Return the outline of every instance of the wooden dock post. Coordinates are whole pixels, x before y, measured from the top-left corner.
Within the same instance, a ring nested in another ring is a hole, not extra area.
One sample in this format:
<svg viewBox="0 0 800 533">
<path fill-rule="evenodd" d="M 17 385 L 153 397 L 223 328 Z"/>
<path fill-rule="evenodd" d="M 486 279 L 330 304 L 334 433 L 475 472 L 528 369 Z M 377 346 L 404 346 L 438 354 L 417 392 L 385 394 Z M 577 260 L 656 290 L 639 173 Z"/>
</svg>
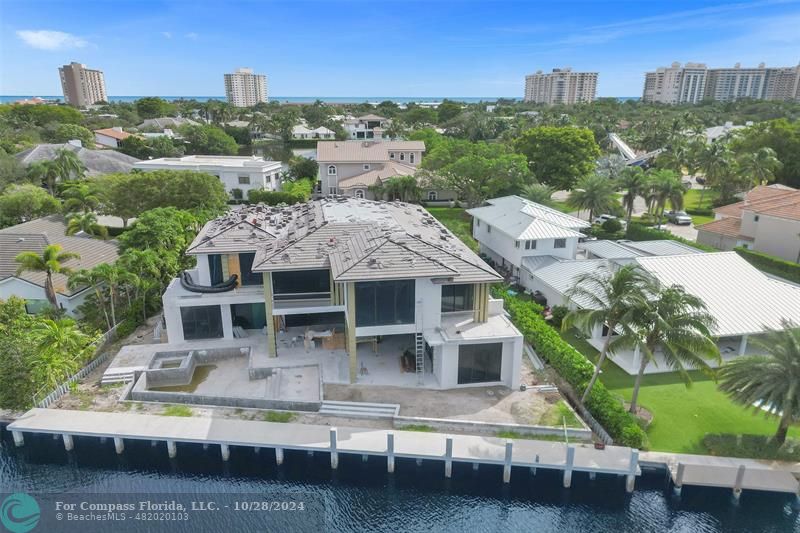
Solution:
<svg viewBox="0 0 800 533">
<path fill-rule="evenodd" d="M 453 440 L 452 436 L 446 436 L 445 462 L 445 477 L 450 478 L 452 474 L 452 466 L 453 444 Z"/>
<path fill-rule="evenodd" d="M 387 435 L 387 473 L 393 473 L 395 469 L 394 443 L 394 433 L 390 431 Z"/>
<path fill-rule="evenodd" d="M 177 450 L 175 441 L 171 440 L 166 441 L 167 445 L 168 455 L 171 459 L 176 457 L 177 453 Z"/>
<path fill-rule="evenodd" d="M 117 454 L 122 454 L 124 451 L 124 439 L 120 437 L 114 437 L 114 442 L 115 450 Z"/>
<path fill-rule="evenodd" d="M 337 428 L 333 427 L 329 431 L 330 437 L 330 460 L 331 468 L 335 471 L 338 467 L 338 460 L 337 441 L 338 437 L 337 432 Z"/>
<path fill-rule="evenodd" d="M 220 444 L 221 454 L 222 460 L 224 461 L 228 461 L 230 457 L 230 449 L 228 444 Z"/>
<path fill-rule="evenodd" d="M 639 450 L 637 449 L 632 449 L 631 454 L 629 466 L 629 472 L 626 478 L 626 491 L 631 494 L 634 490 L 635 484 L 636 471 L 638 466 Z"/>
<path fill-rule="evenodd" d="M 503 483 L 510 483 L 511 473 L 512 453 L 513 445 L 513 441 L 507 438 L 505 445 L 505 451 L 503 471 Z"/>
<path fill-rule="evenodd" d="M 575 448 L 571 445 L 567 446 L 566 462 L 563 477 L 563 488 L 570 488 L 571 484 L 572 476 L 572 471 L 574 462 Z"/>
<path fill-rule="evenodd" d="M 276 464 L 278 465 L 282 465 L 284 458 L 283 448 L 276 447 L 275 450 Z"/>
<path fill-rule="evenodd" d="M 685 468 L 685 464 L 679 462 L 677 466 L 677 470 L 676 475 L 674 482 L 674 490 L 675 494 L 680 495 L 682 490 L 682 485 L 684 474 Z"/>
<path fill-rule="evenodd" d="M 16 447 L 20 447 L 24 445 L 24 437 L 22 432 L 18 431 L 12 431 L 13 440 Z"/>
<path fill-rule="evenodd" d="M 743 483 L 744 476 L 746 468 L 744 464 L 740 464 L 738 468 L 737 474 L 735 482 L 733 489 L 733 495 L 736 501 L 740 499 L 742 491 Z"/>
<path fill-rule="evenodd" d="M 62 437 L 64 445 L 66 451 L 70 451 L 73 450 L 74 446 L 72 435 L 66 433 L 61 435 L 63 436 Z"/>
</svg>

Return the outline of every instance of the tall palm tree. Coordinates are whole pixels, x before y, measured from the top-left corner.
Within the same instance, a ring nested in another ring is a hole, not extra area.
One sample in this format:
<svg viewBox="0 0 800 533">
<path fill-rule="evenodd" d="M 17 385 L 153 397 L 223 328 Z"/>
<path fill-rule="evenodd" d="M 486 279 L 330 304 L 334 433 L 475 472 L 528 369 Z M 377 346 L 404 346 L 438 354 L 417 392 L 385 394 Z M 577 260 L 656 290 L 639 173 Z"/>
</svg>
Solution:
<svg viewBox="0 0 800 533">
<path fill-rule="evenodd" d="M 55 320 L 45 319 L 36 325 L 33 333 L 37 343 L 37 351 L 31 362 L 31 366 L 34 378 L 38 382 L 55 389 L 64 379 L 79 369 L 81 363 L 90 357 L 92 352 L 91 343 L 93 339 L 81 331 L 72 320 L 68 319 Z"/>
<path fill-rule="evenodd" d="M 93 192 L 87 183 L 77 183 L 63 190 L 62 195 L 64 199 L 64 208 L 66 212 L 81 212 L 85 213 L 92 212 L 100 203 L 98 196 Z"/>
<path fill-rule="evenodd" d="M 72 179 L 84 179 L 85 175 L 86 169 L 83 163 L 78 157 L 77 153 L 69 149 L 63 148 L 57 151 L 53 162 L 58 172 L 58 175 L 62 182 Z"/>
<path fill-rule="evenodd" d="M 728 394 L 733 401 L 753 410 L 757 413 L 764 409 L 771 415 L 780 417 L 778 428 L 774 436 L 775 441 L 780 445 L 785 443 L 789 426 L 800 418 L 800 328 L 787 322 L 782 322 L 783 331 L 771 330 L 761 339 L 753 338 L 753 343 L 763 350 L 765 354 L 739 357 L 725 364 L 719 371 L 720 382 L 719 389 Z"/>
<path fill-rule="evenodd" d="M 620 189 L 625 191 L 622 197 L 622 204 L 626 212 L 626 222 L 629 224 L 631 220 L 636 198 L 644 194 L 646 183 L 646 177 L 643 170 L 639 167 L 628 167 L 622 174 L 618 182 Z"/>
<path fill-rule="evenodd" d="M 662 169 L 651 171 L 651 185 L 655 201 L 655 205 L 658 217 L 658 224 L 661 224 L 667 201 L 669 201 L 674 210 L 682 210 L 684 203 L 684 196 L 685 190 L 679 177 L 671 170 Z"/>
<path fill-rule="evenodd" d="M 56 183 L 59 176 L 59 171 L 53 161 L 47 160 L 35 161 L 28 167 L 27 174 L 29 179 L 40 184 L 44 184 L 50 194 L 55 196 Z"/>
<path fill-rule="evenodd" d="M 637 265 L 629 264 L 612 273 L 605 271 L 588 272 L 578 277 L 575 285 L 565 293 L 571 300 L 585 302 L 584 307 L 570 311 L 563 319 L 562 328 L 565 332 L 574 326 L 588 334 L 595 328 L 604 326 L 608 327 L 608 335 L 604 342 L 593 374 L 581 398 L 581 403 L 585 403 L 598 377 L 607 355 L 613 353 L 612 335 L 619 325 L 626 331 L 635 321 L 635 314 L 645 303 L 645 290 L 650 280 Z"/>
<path fill-rule="evenodd" d="M 45 293 L 48 300 L 53 307 L 58 309 L 58 305 L 56 293 L 52 278 L 53 274 L 59 274 L 68 275 L 72 272 L 70 268 L 64 265 L 68 260 L 81 258 L 78 254 L 69 252 L 63 252 L 61 245 L 53 244 L 45 247 L 41 254 L 31 251 L 19 253 L 15 259 L 20 265 L 17 270 L 17 274 L 27 271 L 36 272 L 43 272 L 46 274 L 45 287 Z"/>
<path fill-rule="evenodd" d="M 97 305 L 101 308 L 106 322 L 107 330 L 110 330 L 112 327 L 106 305 L 105 299 L 100 291 L 104 281 L 92 270 L 82 269 L 72 273 L 69 277 L 68 284 L 73 289 L 87 286 L 91 286 L 95 294 L 97 301 Z"/>
<path fill-rule="evenodd" d="M 686 366 L 711 372 L 708 360 L 721 361 L 718 348 L 712 338 L 711 330 L 715 324 L 715 319 L 707 310 L 705 303 L 699 298 L 686 292 L 681 286 L 676 285 L 665 288 L 652 281 L 649 287 L 650 299 L 644 306 L 635 311 L 636 322 L 617 342 L 621 345 L 640 348 L 641 360 L 635 381 L 630 406 L 630 413 L 636 413 L 639 392 L 643 375 L 648 363 L 656 361 L 656 349 L 661 348 L 660 355 L 669 367 L 678 372 L 688 386 L 691 382 Z"/>
<path fill-rule="evenodd" d="M 552 206 L 553 202 L 551 197 L 554 192 L 552 188 L 544 184 L 536 183 L 531 183 L 524 186 L 520 195 L 526 199 L 539 204 L 547 206 Z"/>
<path fill-rule="evenodd" d="M 66 235 L 73 235 L 82 231 L 87 234 L 95 236 L 99 236 L 104 239 L 108 238 L 108 230 L 105 226 L 101 225 L 97 222 L 97 216 L 92 212 L 84 212 L 82 213 L 73 213 L 68 216 L 68 222 L 66 230 Z"/>
<path fill-rule="evenodd" d="M 110 301 L 110 306 L 112 322 L 112 327 L 117 325 L 116 315 L 117 299 L 121 290 L 126 290 L 126 288 L 135 284 L 136 280 L 135 274 L 129 272 L 118 266 L 105 263 L 96 266 L 93 270 L 93 274 L 97 276 L 104 284 L 108 288 Z"/>
<path fill-rule="evenodd" d="M 383 182 L 370 187 L 370 191 L 378 198 L 385 198 L 389 200 L 399 199 L 404 202 L 417 202 L 421 198 L 422 192 L 418 185 L 416 177 L 411 174 L 406 176 L 400 176 L 391 178 Z"/>
<path fill-rule="evenodd" d="M 697 162 L 699 170 L 703 172 L 705 179 L 701 193 L 700 206 L 703 206 L 704 197 L 707 186 L 711 186 L 721 188 L 725 179 L 729 178 L 732 170 L 733 158 L 731 150 L 723 142 L 717 142 L 708 145 L 697 154 Z"/>
<path fill-rule="evenodd" d="M 738 166 L 739 170 L 743 175 L 753 186 L 764 185 L 775 179 L 775 172 L 783 166 L 776 156 L 776 152 L 771 148 L 767 147 L 763 147 L 752 153 L 743 154 L 738 160 Z"/>
<path fill-rule="evenodd" d="M 597 174 L 593 174 L 583 178 L 577 182 L 576 187 L 571 191 L 567 200 L 568 205 L 576 209 L 589 211 L 589 220 L 592 221 L 595 213 L 599 213 L 610 211 L 617 202 L 615 194 L 616 188 L 615 183 L 607 178 Z"/>
</svg>

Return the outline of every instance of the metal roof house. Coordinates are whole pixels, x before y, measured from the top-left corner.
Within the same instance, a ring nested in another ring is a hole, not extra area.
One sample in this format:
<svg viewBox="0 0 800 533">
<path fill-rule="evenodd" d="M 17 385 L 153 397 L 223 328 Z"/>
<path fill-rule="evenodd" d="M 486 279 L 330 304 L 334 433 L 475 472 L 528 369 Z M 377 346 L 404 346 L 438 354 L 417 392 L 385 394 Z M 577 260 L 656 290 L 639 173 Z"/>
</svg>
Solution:
<svg viewBox="0 0 800 533">
<path fill-rule="evenodd" d="M 322 381 L 441 388 L 494 384 L 518 387 L 523 338 L 503 313 L 502 302 L 489 297 L 489 286 L 502 278 L 422 207 L 398 202 L 380 202 L 344 197 L 331 197 L 286 207 L 252 205 L 206 223 L 186 252 L 197 257 L 197 268 L 170 284 L 163 296 L 168 338 L 171 344 L 218 339 L 247 338 L 262 349 L 270 365 L 290 365 L 303 361 L 321 365 Z"/>
</svg>

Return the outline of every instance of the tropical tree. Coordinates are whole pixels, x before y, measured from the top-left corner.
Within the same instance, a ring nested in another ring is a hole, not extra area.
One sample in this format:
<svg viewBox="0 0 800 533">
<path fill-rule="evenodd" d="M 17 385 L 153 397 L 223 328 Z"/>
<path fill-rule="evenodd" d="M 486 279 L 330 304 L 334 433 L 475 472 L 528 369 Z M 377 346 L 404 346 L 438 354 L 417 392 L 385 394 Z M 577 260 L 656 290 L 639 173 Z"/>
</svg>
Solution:
<svg viewBox="0 0 800 533">
<path fill-rule="evenodd" d="M 700 205 L 702 206 L 707 185 L 723 190 L 723 183 L 732 175 L 733 159 L 733 155 L 730 149 L 724 143 L 719 142 L 708 145 L 698 153 L 698 169 L 703 172 L 705 179 L 701 192 Z"/>
<path fill-rule="evenodd" d="M 136 280 L 136 276 L 132 273 L 125 270 L 118 266 L 104 263 L 94 267 L 93 273 L 102 282 L 109 292 L 111 317 L 112 327 L 117 325 L 117 298 L 122 290 L 128 295 L 127 289 L 135 284 Z"/>
<path fill-rule="evenodd" d="M 73 270 L 63 264 L 72 259 L 80 259 L 79 255 L 75 253 L 62 251 L 62 247 L 56 243 L 45 247 L 41 254 L 31 251 L 19 253 L 16 257 L 16 262 L 20 263 L 17 274 L 27 271 L 38 272 L 43 272 L 46 274 L 45 289 L 46 296 L 51 305 L 58 310 L 57 298 L 52 276 L 55 274 L 69 275 Z"/>
<path fill-rule="evenodd" d="M 28 177 L 31 181 L 45 185 L 49 193 L 54 196 L 56 185 L 59 175 L 58 169 L 54 163 L 54 161 L 46 160 L 32 162 L 27 171 Z"/>
<path fill-rule="evenodd" d="M 72 179 L 84 180 L 86 169 L 83 163 L 79 158 L 76 152 L 65 148 L 61 148 L 56 153 L 56 157 L 52 160 L 57 173 L 62 182 Z"/>
<path fill-rule="evenodd" d="M 616 341 L 620 345 L 640 349 L 641 361 L 634 384 L 630 405 L 630 412 L 635 414 L 638 406 L 638 397 L 645 369 L 649 363 L 657 364 L 656 351 L 660 348 L 658 354 L 672 370 L 678 372 L 685 382 L 687 386 L 691 385 L 691 378 L 686 367 L 712 372 L 707 360 L 721 361 L 718 349 L 712 338 L 711 330 L 715 324 L 715 319 L 707 310 L 705 303 L 699 298 L 686 292 L 681 286 L 676 285 L 665 288 L 654 281 L 648 287 L 648 302 L 634 312 L 637 321 Z"/>
<path fill-rule="evenodd" d="M 64 200 L 63 206 L 66 212 L 81 212 L 85 213 L 92 212 L 99 204 L 99 198 L 86 182 L 77 182 L 65 188 L 61 195 Z"/>
<path fill-rule="evenodd" d="M 607 326 L 608 334 L 604 342 L 593 374 L 581 398 L 581 403 L 585 403 L 599 375 L 607 355 L 614 353 L 612 335 L 619 327 L 624 331 L 629 330 L 636 318 L 636 311 L 646 304 L 645 290 L 649 283 L 649 279 L 637 265 L 629 264 L 612 273 L 605 270 L 586 273 L 578 277 L 574 286 L 565 293 L 571 300 L 581 302 L 582 307 L 568 312 L 562 322 L 562 328 L 565 332 L 574 326 L 587 334 L 597 327 Z"/>
<path fill-rule="evenodd" d="M 571 191 L 567 199 L 567 204 L 576 209 L 589 211 L 589 220 L 592 221 L 595 213 L 602 213 L 610 211 L 617 203 L 617 199 L 615 194 L 616 188 L 615 183 L 607 178 L 598 174 L 594 174 L 583 178 L 578 181 L 575 188 Z"/>
<path fill-rule="evenodd" d="M 663 170 L 650 170 L 649 184 L 651 191 L 650 198 L 655 209 L 655 213 L 658 217 L 658 223 L 661 224 L 667 201 L 672 205 L 672 209 L 677 210 L 682 210 L 684 203 L 684 196 L 685 190 L 679 177 L 671 170 L 661 169 Z"/>
<path fill-rule="evenodd" d="M 35 381 L 54 389 L 67 377 L 77 371 L 81 363 L 91 355 L 92 350 L 91 343 L 93 339 L 78 328 L 73 320 L 67 319 L 54 320 L 50 319 L 44 319 L 35 325 L 34 338 L 37 344 L 37 351 L 31 362 L 32 372 Z"/>
<path fill-rule="evenodd" d="M 96 214 L 90 212 L 69 214 L 67 222 L 66 235 L 73 235 L 79 232 L 83 232 L 90 235 L 102 237 L 104 239 L 108 238 L 108 229 L 104 226 L 98 223 Z"/>
<path fill-rule="evenodd" d="M 569 126 L 563 127 L 541 126 L 524 131 L 514 142 L 515 149 L 526 157 L 530 169 L 537 181 L 544 183 L 560 190 L 572 190 L 580 179 L 591 176 L 596 167 L 596 162 L 601 153 L 591 130 Z"/>
<path fill-rule="evenodd" d="M 743 154 L 737 159 L 739 171 L 743 178 L 754 186 L 767 184 L 775 179 L 775 172 L 780 169 L 783 165 L 777 158 L 776 153 L 772 148 L 767 147 L 763 147 L 754 152 Z"/>
<path fill-rule="evenodd" d="M 596 173 L 609 179 L 615 180 L 619 179 L 627 167 L 627 162 L 623 157 L 617 154 L 612 154 L 612 155 L 600 158 L 597 163 Z"/>
<path fill-rule="evenodd" d="M 378 198 L 384 198 L 390 200 L 398 199 L 404 202 L 417 202 L 421 197 L 422 192 L 418 184 L 415 176 L 411 175 L 394 177 L 370 187 L 370 191 Z"/>
<path fill-rule="evenodd" d="M 531 183 L 524 186 L 521 191 L 521 196 L 530 201 L 547 206 L 552 206 L 553 202 L 552 198 L 553 190 L 552 188 L 546 185 L 538 183 Z"/>
<path fill-rule="evenodd" d="M 779 425 L 773 439 L 780 445 L 785 443 L 789 426 L 800 418 L 800 328 L 788 322 L 782 322 L 782 330 L 771 330 L 762 338 L 754 338 L 752 342 L 764 351 L 764 355 L 743 356 L 726 363 L 719 371 L 720 384 L 719 388 L 733 400 L 756 413 L 766 411 L 770 416 L 779 416 Z"/>
<path fill-rule="evenodd" d="M 635 205 L 636 198 L 644 194 L 647 181 L 643 170 L 639 167 L 628 167 L 622 174 L 617 184 L 620 189 L 625 191 L 622 197 L 622 205 L 626 212 L 626 222 L 630 223 Z"/>
<path fill-rule="evenodd" d="M 97 301 L 97 305 L 101 308 L 106 324 L 106 330 L 110 330 L 112 326 L 109 316 L 105 300 L 101 292 L 104 281 L 94 270 L 82 269 L 72 273 L 69 277 L 68 284 L 70 288 L 75 289 L 83 287 L 90 286 L 94 292 Z"/>
</svg>

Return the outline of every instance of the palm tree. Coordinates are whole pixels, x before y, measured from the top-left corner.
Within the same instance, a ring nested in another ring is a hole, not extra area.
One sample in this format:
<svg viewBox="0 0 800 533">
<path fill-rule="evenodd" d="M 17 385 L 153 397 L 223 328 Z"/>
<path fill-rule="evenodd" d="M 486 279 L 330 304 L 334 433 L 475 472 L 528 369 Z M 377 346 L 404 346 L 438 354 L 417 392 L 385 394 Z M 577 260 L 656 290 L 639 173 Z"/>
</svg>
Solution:
<svg viewBox="0 0 800 533">
<path fill-rule="evenodd" d="M 684 196 L 685 190 L 679 177 L 673 171 L 664 169 L 662 170 L 651 170 L 651 177 L 652 199 L 654 199 L 656 211 L 658 218 L 658 224 L 661 224 L 667 200 L 672 205 L 672 209 L 677 210 L 682 210 L 684 203 Z"/>
<path fill-rule="evenodd" d="M 411 175 L 393 177 L 383 182 L 370 187 L 370 191 L 378 198 L 385 198 L 391 200 L 399 199 L 404 202 L 416 202 L 421 198 L 422 192 L 418 185 L 416 176 Z"/>
<path fill-rule="evenodd" d="M 75 213 L 68 215 L 68 222 L 66 230 L 66 235 L 73 235 L 81 231 L 87 234 L 95 236 L 99 236 L 104 239 L 108 238 L 108 230 L 105 226 L 101 225 L 97 222 L 97 216 L 92 212 L 84 212 L 82 213 Z"/>
<path fill-rule="evenodd" d="M 85 176 L 86 169 L 82 161 L 78 158 L 77 153 L 69 149 L 63 148 L 56 151 L 56 156 L 53 162 L 60 178 L 62 182 L 72 179 L 83 179 Z"/>
<path fill-rule="evenodd" d="M 98 279 L 102 281 L 109 291 L 112 327 L 117 325 L 116 316 L 116 301 L 121 289 L 134 285 L 137 277 L 132 273 L 125 270 L 118 266 L 104 263 L 97 266 L 93 269 L 93 273 Z"/>
<path fill-rule="evenodd" d="M 619 188 L 625 191 L 622 197 L 622 204 L 626 211 L 626 222 L 630 224 L 636 198 L 643 195 L 645 191 L 646 179 L 644 172 L 640 167 L 628 167 L 622 174 L 618 183 Z"/>
<path fill-rule="evenodd" d="M 81 212 L 85 213 L 92 212 L 99 204 L 99 198 L 96 196 L 87 183 L 77 183 L 63 190 L 62 195 L 64 199 L 64 208 L 66 212 Z"/>
<path fill-rule="evenodd" d="M 641 361 L 635 381 L 630 406 L 630 412 L 635 414 L 641 382 L 645 369 L 650 362 L 656 363 L 656 349 L 661 348 L 660 354 L 668 366 L 679 373 L 687 385 L 691 385 L 691 379 L 685 367 L 698 368 L 710 372 L 711 370 L 707 360 L 721 361 L 718 349 L 711 336 L 711 330 L 715 324 L 715 319 L 707 310 L 705 303 L 699 298 L 686 292 L 681 286 L 676 285 L 666 288 L 659 286 L 655 281 L 648 286 L 650 302 L 635 311 L 636 323 L 616 341 L 621 345 L 638 347 L 641 353 Z"/>
<path fill-rule="evenodd" d="M 531 183 L 524 186 L 521 192 L 521 196 L 530 201 L 547 206 L 552 206 L 553 202 L 551 197 L 554 192 L 552 188 L 546 185 L 538 183 Z"/>
<path fill-rule="evenodd" d="M 709 185 L 722 188 L 723 181 L 731 175 L 732 163 L 732 153 L 725 143 L 718 142 L 708 145 L 698 153 L 697 158 L 698 168 L 704 173 L 705 181 L 701 192 L 700 205 L 702 208 L 706 187 Z"/>
<path fill-rule="evenodd" d="M 58 303 L 52 277 L 55 274 L 69 275 L 72 271 L 64 265 L 68 260 L 81 258 L 78 254 L 69 252 L 63 252 L 61 245 L 53 244 L 45 247 L 41 255 L 31 251 L 19 253 L 16 257 L 16 262 L 20 263 L 17 274 L 27 271 L 36 272 L 43 272 L 46 274 L 45 291 L 47 299 L 54 308 L 58 309 Z"/>
<path fill-rule="evenodd" d="M 743 154 L 738 160 L 739 170 L 744 176 L 753 186 L 764 185 L 775 179 L 775 171 L 779 170 L 783 165 L 777 158 L 774 149 L 767 147 L 763 147 L 752 153 Z"/>
<path fill-rule="evenodd" d="M 69 276 L 68 285 L 74 289 L 86 286 L 91 286 L 94 291 L 97 301 L 97 305 L 99 305 L 105 318 L 107 330 L 112 328 L 107 309 L 105 300 L 101 292 L 103 281 L 93 270 L 82 269 L 73 273 Z"/>
<path fill-rule="evenodd" d="M 30 180 L 45 185 L 49 193 L 54 196 L 55 192 L 56 182 L 59 176 L 59 171 L 53 161 L 45 160 L 40 160 L 32 163 L 28 168 L 27 174 Z"/>
<path fill-rule="evenodd" d="M 778 428 L 774 436 L 775 441 L 782 446 L 785 442 L 789 426 L 800 418 L 800 328 L 784 321 L 782 325 L 784 330 L 771 330 L 761 339 L 753 339 L 753 343 L 765 351 L 765 355 L 758 355 L 739 357 L 729 362 L 719 370 L 720 390 L 728 394 L 733 401 L 753 410 L 757 413 L 763 409 L 773 416 L 780 416 Z"/>
<path fill-rule="evenodd" d="M 33 333 L 37 343 L 36 354 L 31 362 L 32 373 L 36 382 L 55 388 L 66 378 L 77 370 L 82 362 L 90 357 L 92 349 L 91 344 L 93 339 L 81 331 L 71 319 L 54 320 L 44 319 L 36 325 Z"/>
<path fill-rule="evenodd" d="M 613 352 L 612 335 L 619 325 L 626 331 L 635 320 L 635 312 L 645 304 L 645 288 L 650 281 L 637 265 L 629 264 L 612 273 L 605 271 L 588 272 L 578 277 L 575 285 L 565 293 L 573 301 L 587 302 L 583 308 L 570 311 L 563 319 L 562 328 L 565 332 L 575 325 L 584 333 L 589 333 L 596 327 L 605 325 L 608 329 L 608 334 L 601 349 L 594 373 L 581 398 L 581 403 L 585 403 L 600 373 L 603 364 L 607 355 Z"/>
<path fill-rule="evenodd" d="M 576 183 L 576 188 L 571 191 L 567 200 L 568 205 L 576 209 L 589 211 L 589 220 L 592 221 L 595 213 L 599 213 L 610 211 L 617 202 L 615 194 L 616 188 L 614 182 L 598 174 L 594 174 L 583 178 Z"/>
<path fill-rule="evenodd" d="M 609 179 L 615 180 L 620 177 L 627 167 L 627 163 L 623 157 L 617 154 L 613 154 L 598 160 L 596 173 Z"/>
</svg>

